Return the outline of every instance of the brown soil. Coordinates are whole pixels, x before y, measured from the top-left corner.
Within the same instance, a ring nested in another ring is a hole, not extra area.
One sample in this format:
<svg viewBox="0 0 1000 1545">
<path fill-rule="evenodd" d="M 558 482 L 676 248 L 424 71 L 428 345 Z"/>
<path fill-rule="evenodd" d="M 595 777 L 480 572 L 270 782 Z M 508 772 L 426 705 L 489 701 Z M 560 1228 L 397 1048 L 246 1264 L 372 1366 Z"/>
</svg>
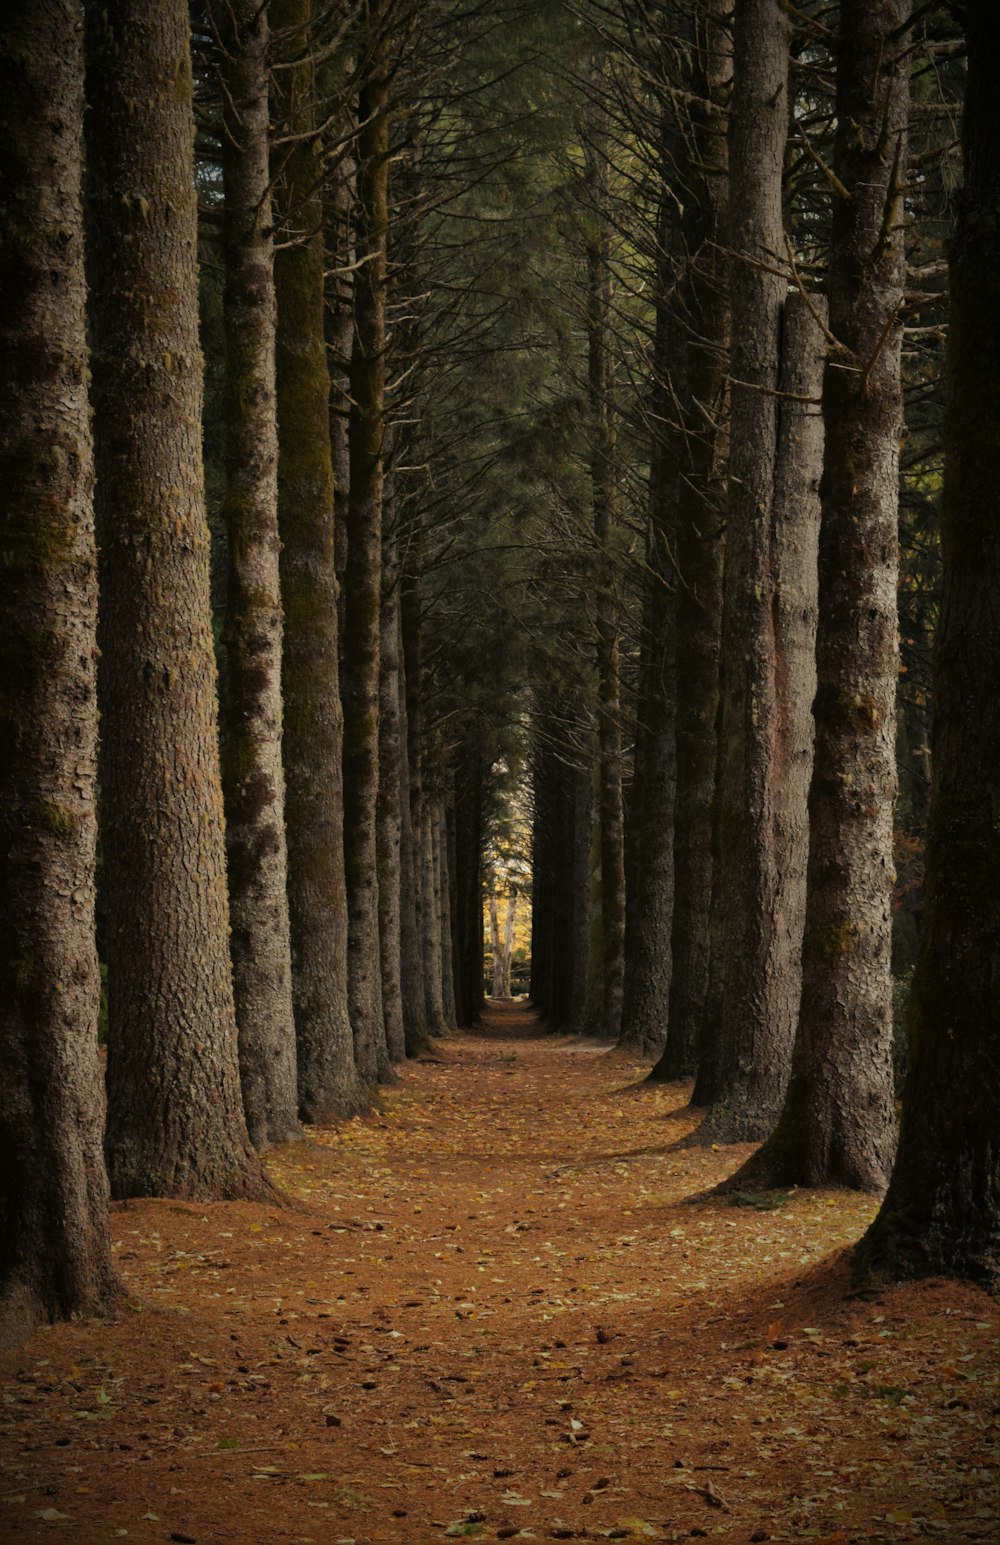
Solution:
<svg viewBox="0 0 1000 1545">
<path fill-rule="evenodd" d="M 544 1036 L 524 1008 L 495 1009 L 477 1034 L 445 1042 L 438 1059 L 411 1066 L 378 1115 L 276 1152 L 269 1165 L 295 1206 L 125 1204 L 112 1215 L 118 1262 L 139 1307 L 119 1320 L 55 1326 L 0 1361 L 4 1398 L 0 1538 L 249 1545 L 340 1545 L 352 1541 L 432 1542 L 454 1537 L 838 1542 L 997 1541 L 998 1306 L 973 1288 L 935 1280 L 869 1301 L 848 1298 L 847 1250 L 874 1212 L 874 1201 L 843 1192 L 686 1201 L 732 1172 L 749 1149 L 675 1149 L 694 1124 L 682 1086 L 632 1087 L 637 1073 L 594 1043 Z"/>
</svg>

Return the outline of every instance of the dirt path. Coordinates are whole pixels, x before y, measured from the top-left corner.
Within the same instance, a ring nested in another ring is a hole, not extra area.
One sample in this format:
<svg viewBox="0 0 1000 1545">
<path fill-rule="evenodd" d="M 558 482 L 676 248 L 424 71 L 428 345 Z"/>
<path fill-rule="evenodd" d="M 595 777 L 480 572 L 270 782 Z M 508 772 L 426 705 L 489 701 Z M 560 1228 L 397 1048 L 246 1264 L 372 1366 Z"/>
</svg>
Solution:
<svg viewBox="0 0 1000 1545">
<path fill-rule="evenodd" d="M 379 1115 L 274 1154 L 271 1169 L 300 1205 L 292 1210 L 148 1203 L 116 1206 L 113 1224 L 120 1267 L 144 1308 L 117 1323 L 57 1326 L 1 1360 L 0 1540 L 195 1541 L 199 1545 L 343 1545 L 368 1541 L 431 1542 L 448 1538 L 802 1540 L 849 1542 L 997 1541 L 998 1307 L 976 1290 L 933 1282 L 870 1302 L 847 1300 L 844 1249 L 862 1230 L 875 1204 L 843 1192 L 686 1203 L 736 1166 L 748 1150 L 675 1149 L 692 1124 L 680 1086 L 630 1089 L 635 1071 L 588 1042 L 543 1036 L 526 1010 L 493 1011 L 481 1032 L 444 1043 L 440 1060 L 410 1067 Z"/>
</svg>

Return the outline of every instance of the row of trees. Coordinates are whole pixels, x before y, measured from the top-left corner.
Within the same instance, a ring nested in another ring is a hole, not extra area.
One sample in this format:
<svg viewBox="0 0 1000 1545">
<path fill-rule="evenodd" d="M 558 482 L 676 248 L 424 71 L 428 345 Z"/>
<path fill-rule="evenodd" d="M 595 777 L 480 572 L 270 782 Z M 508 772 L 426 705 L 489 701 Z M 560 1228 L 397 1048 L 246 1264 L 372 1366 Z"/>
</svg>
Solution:
<svg viewBox="0 0 1000 1545">
<path fill-rule="evenodd" d="M 303 1135 L 301 1122 L 333 1122 L 369 1108 L 396 1063 L 477 1010 L 482 994 L 483 727 L 428 626 L 427 577 L 448 547 L 447 510 L 433 531 L 433 436 L 447 446 L 446 426 L 424 425 L 420 393 L 456 344 L 440 337 L 448 304 L 427 301 L 446 240 L 440 210 L 467 184 L 450 62 L 485 24 L 471 11 L 455 36 L 445 7 L 415 12 L 398 0 L 315 7 L 307 0 L 187 8 L 182 0 L 118 0 L 109 6 L 20 0 L 4 13 L 4 371 L 11 388 L 4 413 L 3 708 L 3 1197 L 0 1278 L 11 1323 L 108 1307 L 116 1297 L 106 1226 L 107 1196 L 271 1197 L 259 1152 Z M 106 1115 L 96 1059 L 102 969 L 106 974 Z M 389 165 L 401 163 L 390 242 Z M 202 369 L 201 330 L 223 345 Z"/>
<path fill-rule="evenodd" d="M 912 912 L 912 872 L 894 897 L 896 859 L 922 846 L 928 683 L 923 646 L 936 618 L 935 570 L 918 544 L 938 482 L 946 213 L 957 204 L 949 115 L 961 89 L 962 41 L 948 7 L 860 3 L 789 11 L 774 0 L 660 5 L 652 28 L 647 8 L 599 7 L 601 52 L 589 58 L 582 157 L 599 165 L 586 190 L 593 235 L 587 257 L 591 427 L 595 611 L 589 686 L 579 674 L 539 704 L 534 721 L 535 886 L 533 996 L 554 1025 L 606 1031 L 653 1066 L 652 1078 L 695 1077 L 693 1103 L 707 1108 L 695 1142 L 766 1141 L 732 1184 L 841 1184 L 881 1192 L 892 1174 L 897 1134 L 893 1070 L 893 902 Z M 919 1000 L 929 980 L 949 974 L 927 929 L 914 983 L 903 1140 L 888 1203 L 860 1258 L 872 1269 L 956 1269 L 995 1285 L 997 1259 L 995 1085 L 996 1016 L 928 1017 Z M 601 565 L 636 462 L 646 468 L 613 574 Z M 963 362 L 953 337 L 947 453 L 954 443 Z M 966 201 L 973 142 L 983 134 L 971 81 L 966 98 Z M 897 587 L 903 583 L 905 643 L 900 717 Z M 939 906 L 933 837 L 928 855 L 927 917 Z M 898 753 L 909 833 L 894 830 Z M 969 10 L 969 51 L 983 42 L 989 19 Z M 937 1132 L 939 1149 L 916 1157 L 919 1130 Z M 955 710 L 953 693 L 938 686 L 938 719 Z M 992 963 L 967 957 L 968 970 L 989 981 Z M 898 522 L 907 541 L 900 575 Z M 913 442 L 900 466 L 908 419 Z"/>
<path fill-rule="evenodd" d="M 940 236 L 954 37 L 933 9 L 843 0 L 836 34 L 824 7 L 805 6 L 794 29 L 778 0 L 649 0 L 630 6 L 449 6 L 442 0 L 226 0 L 94 0 L 53 0 L 12 0 L 3 17 L 2 473 L 7 501 L 0 571 L 0 959 L 5 995 L 0 1060 L 0 1282 L 9 1323 L 109 1307 L 117 1295 L 105 1227 L 107 1195 L 270 1196 L 261 1150 L 367 1108 L 396 1065 L 447 1026 L 472 1022 L 483 998 L 483 853 L 510 822 L 519 768 L 532 765 L 533 996 L 552 1024 L 614 1031 L 668 1076 L 695 1071 L 714 1141 L 768 1135 L 758 1175 L 882 1185 L 892 1158 L 889 1028 L 897 481 L 902 377 L 916 402 L 908 531 L 923 532 L 933 492 Z M 956 388 L 944 506 L 963 558 L 946 578 L 940 671 L 975 670 L 956 697 L 941 688 L 928 913 L 913 999 L 926 1026 L 906 1108 L 889 1257 L 995 1278 L 997 1189 L 988 1100 L 995 1047 L 989 893 L 977 896 L 975 945 L 955 916 L 992 852 L 989 740 L 983 678 L 994 538 L 963 477 L 988 490 L 990 439 L 961 444 L 991 407 L 991 123 L 983 81 L 994 24 L 982 3 L 970 8 L 966 222 L 955 250 L 974 360 L 952 339 Z M 95 1056 L 102 968 L 107 988 L 107 1119 Z M 924 676 L 908 704 L 908 774 L 918 765 Z M 926 294 L 906 297 L 903 230 L 920 213 L 909 248 Z M 977 861 L 944 879 L 959 829 Z M 907 570 L 911 598 L 931 589 L 926 553 Z M 923 602 L 907 621 L 916 663 L 928 631 Z M 962 992 L 938 956 L 968 960 Z M 913 1136 L 938 1133 L 919 1174 Z M 809 710 L 817 661 L 815 760 Z"/>
</svg>

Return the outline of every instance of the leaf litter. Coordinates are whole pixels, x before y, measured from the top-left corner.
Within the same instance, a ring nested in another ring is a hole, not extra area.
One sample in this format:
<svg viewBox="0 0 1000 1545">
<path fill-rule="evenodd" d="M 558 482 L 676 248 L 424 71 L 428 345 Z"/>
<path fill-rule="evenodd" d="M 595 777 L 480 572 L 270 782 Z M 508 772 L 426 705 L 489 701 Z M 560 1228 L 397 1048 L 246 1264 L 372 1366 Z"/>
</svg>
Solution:
<svg viewBox="0 0 1000 1545">
<path fill-rule="evenodd" d="M 442 1043 L 436 1060 L 409 1065 L 379 1111 L 267 1156 L 290 1206 L 129 1201 L 113 1208 L 114 1254 L 140 1308 L 117 1319 L 44 1327 L 17 1351 L 0 1354 L 0 1536 L 5 1544 L 62 1534 L 81 1541 L 191 1541 L 198 1545 L 421 1545 L 444 1539 L 818 1541 L 825 1545 L 907 1545 L 998 1540 L 999 1306 L 972 1286 L 935 1280 L 862 1299 L 849 1297 L 849 1252 L 878 1203 L 847 1192 L 739 1193 L 739 1200 L 707 1195 L 751 1149 L 676 1147 L 696 1123 L 683 1085 L 641 1085 L 642 1071 L 597 1041 L 544 1035 L 524 1007 L 493 1007 L 480 1030 Z"/>
</svg>

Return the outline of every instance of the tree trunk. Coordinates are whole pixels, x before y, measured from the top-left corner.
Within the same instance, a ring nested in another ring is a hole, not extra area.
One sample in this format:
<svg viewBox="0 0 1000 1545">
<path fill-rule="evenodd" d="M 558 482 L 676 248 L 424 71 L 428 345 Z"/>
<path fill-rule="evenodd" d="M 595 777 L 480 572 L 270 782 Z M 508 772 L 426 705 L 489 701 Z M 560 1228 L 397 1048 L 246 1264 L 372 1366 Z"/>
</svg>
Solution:
<svg viewBox="0 0 1000 1545">
<path fill-rule="evenodd" d="M 670 939 L 673 898 L 673 805 L 675 789 L 675 722 L 676 700 L 674 668 L 676 613 L 675 522 L 678 494 L 679 432 L 673 407 L 683 388 L 675 367 L 679 330 L 668 301 L 675 288 L 673 244 L 674 190 L 663 187 L 658 215 L 654 338 L 650 414 L 652 441 L 650 462 L 643 635 L 640 644 L 640 685 L 635 741 L 629 843 L 633 856 L 626 899 L 626 960 L 620 1044 L 642 1060 L 652 1061 L 660 1055 L 667 1035 L 667 1011 L 671 968 Z M 665 116 L 661 127 L 663 171 L 677 146 Z"/>
<path fill-rule="evenodd" d="M 421 863 L 421 925 L 426 1014 L 429 1031 L 434 1035 L 444 1034 L 448 1027 L 445 1018 L 443 995 L 440 883 L 436 860 L 436 841 L 434 801 L 428 794 L 424 800 L 420 823 Z"/>
<path fill-rule="evenodd" d="M 503 941 L 502 965 L 504 996 L 509 999 L 511 995 L 511 965 L 513 952 L 517 905 L 517 893 L 515 890 L 509 898 Z"/>
<path fill-rule="evenodd" d="M 176 0 L 96 0 L 87 10 L 89 61 L 88 170 L 92 180 L 93 366 L 101 599 L 101 769 L 109 991 L 107 1157 L 112 1190 L 117 1197 L 158 1194 L 201 1199 L 263 1197 L 272 1193 L 249 1141 L 240 1096 L 217 727 L 217 685 L 209 600 L 209 549 L 200 440 L 202 386 L 197 313 L 197 235 L 188 7 Z"/>
<path fill-rule="evenodd" d="M 400 811 L 400 988 L 406 1052 L 411 1058 L 425 1051 L 428 1043 L 419 902 L 420 872 L 420 855 L 412 823 L 410 769 L 408 698 L 402 624 L 402 575 L 397 598 L 397 641 L 400 741 L 398 766 Z"/>
<path fill-rule="evenodd" d="M 480 1016 L 483 1005 L 484 924 L 483 917 L 483 762 L 479 751 L 468 754 L 457 770 L 455 785 L 455 883 L 457 914 L 457 954 L 456 989 L 458 1024 L 468 1029 Z"/>
<path fill-rule="evenodd" d="M 435 828 L 435 869 L 440 911 L 442 1002 L 445 1020 L 450 1029 L 457 1026 L 457 1011 L 454 980 L 454 918 L 452 900 L 451 860 L 446 807 L 442 802 L 437 808 Z"/>
<path fill-rule="evenodd" d="M 767 1135 L 780 1108 L 787 1080 L 798 998 L 798 946 L 793 942 L 802 926 L 786 883 L 782 834 L 791 817 L 784 777 L 795 715 L 808 712 L 808 701 L 799 700 L 800 683 L 789 681 L 779 615 L 781 534 L 775 527 L 775 468 L 778 440 L 779 347 L 785 281 L 774 270 L 783 256 L 782 171 L 788 121 L 788 19 L 780 0 L 740 0 L 735 9 L 734 84 L 730 144 L 730 222 L 732 327 L 729 519 L 726 540 L 720 735 L 714 846 L 720 868 L 713 893 L 712 946 L 723 952 L 712 966 L 710 1000 L 705 1007 L 708 1042 L 719 1059 L 713 1071 L 714 1106 L 698 1134 L 698 1141 L 747 1141 Z"/>
<path fill-rule="evenodd" d="M 570 865 L 572 906 L 569 942 L 570 995 L 567 1010 L 568 1029 L 582 1031 L 586 1021 L 591 895 L 590 868 L 593 794 L 593 780 L 589 768 L 576 767 L 571 770 L 570 812 L 571 836 L 569 857 Z"/>
<path fill-rule="evenodd" d="M 894 711 L 898 661 L 896 620 L 898 449 L 901 426 L 900 359 L 903 287 L 902 190 L 908 96 L 906 34 L 909 0 L 843 0 L 837 79 L 837 120 L 833 171 L 847 193 L 835 201 L 829 286 L 830 328 L 846 352 L 826 367 L 823 400 L 826 433 L 820 542 L 815 757 L 809 802 L 810 830 L 801 1006 L 791 1086 L 777 1130 L 752 1163 L 752 1172 L 782 1184 L 841 1185 L 876 1191 L 887 1183 L 895 1141 L 890 967 L 893 805 L 896 787 Z"/>
<path fill-rule="evenodd" d="M 356 1069 L 347 1002 L 347 924 L 343 861 L 342 724 L 340 705 L 337 594 L 334 572 L 333 495 L 329 426 L 329 384 L 323 328 L 323 245 L 318 234 L 322 206 L 318 196 L 312 66 L 308 57 L 312 0 L 271 0 L 271 28 L 289 37 L 287 66 L 276 74 L 275 115 L 296 143 L 278 148 L 273 168 L 284 248 L 276 256 L 279 525 L 281 536 L 281 583 L 285 625 L 283 670 L 288 882 L 300 1113 L 307 1122 L 328 1122 L 365 1108 L 369 1097 Z"/>
<path fill-rule="evenodd" d="M 488 906 L 489 910 L 492 964 L 491 971 L 491 999 L 496 1000 L 506 997 L 503 980 L 503 954 L 500 934 L 498 897 L 493 887 L 491 887 Z"/>
<path fill-rule="evenodd" d="M 379 776 L 377 816 L 378 888 L 378 930 L 381 970 L 381 992 L 386 1046 L 392 1063 L 405 1061 L 406 1051 L 401 980 L 402 962 L 401 922 L 402 904 L 401 881 L 402 834 L 400 765 L 406 753 L 401 731 L 400 697 L 399 566 L 394 534 L 389 532 L 383 542 L 383 591 L 380 611 Z"/>
<path fill-rule="evenodd" d="M 598 126 L 586 138 L 586 176 L 594 206 L 590 214 L 598 230 L 587 246 L 588 398 L 591 416 L 592 448 L 590 470 L 596 567 L 595 584 L 598 754 L 601 875 L 601 919 L 603 943 L 603 1032 L 617 1036 L 621 1027 L 624 984 L 625 907 L 624 826 L 620 676 L 619 608 L 610 542 L 616 514 L 615 437 L 609 328 L 611 293 L 608 226 L 605 212 L 602 163 L 594 144 L 604 136 Z"/>
<path fill-rule="evenodd" d="M 345 617 L 343 697 L 344 711 L 344 837 L 348 914 L 348 996 L 357 1067 L 370 1082 L 390 1074 L 381 993 L 377 843 L 377 815 L 379 772 L 379 659 L 385 418 L 385 307 L 389 123 L 388 115 L 387 0 L 367 0 L 361 9 L 359 47 L 364 63 L 358 106 L 359 117 L 356 222 L 357 233 L 349 423 L 350 482 L 347 517 L 347 560 L 344 589 Z"/>
<path fill-rule="evenodd" d="M 581 1028 L 589 1034 L 607 1035 L 606 964 L 605 932 L 603 914 L 602 826 L 600 808 L 601 781 L 599 762 L 590 770 L 591 785 L 588 879 L 588 946 L 584 1014 Z"/>
<path fill-rule="evenodd" d="M 229 559 L 222 739 L 233 975 L 244 1108 L 251 1140 L 258 1150 L 302 1136 L 297 1114 L 297 1078 L 287 891 L 281 689 L 282 624 L 277 507 L 277 430 L 275 388 L 275 310 L 269 156 L 268 26 L 258 0 L 237 0 L 221 15 L 219 53 L 225 116 L 223 144 L 226 371 L 226 521 Z"/>
<path fill-rule="evenodd" d="M 3 1027 L 0 1037 L 0 1347 L 21 1340 L 38 1320 L 107 1313 L 122 1294 L 111 1261 L 107 1220 L 108 1188 L 102 1153 L 102 1096 L 96 1044 L 101 979 L 94 940 L 97 578 L 92 510 L 93 464 L 88 405 L 81 167 L 83 64 L 80 16 L 72 0 L 23 0 L 0 15 L 0 224 L 4 233 L 0 256 L 0 361 L 5 387 L 0 407 L 0 480 L 5 491 L 0 586 L 0 971 L 4 986 Z"/>
<path fill-rule="evenodd" d="M 688 265 L 683 302 L 691 319 L 685 362 L 684 458 L 677 496 L 675 552 L 678 567 L 675 678 L 685 689 L 677 694 L 671 964 L 666 1046 L 650 1077 L 673 1080 L 695 1073 L 708 983 L 709 926 L 712 874 L 711 828 L 716 766 L 725 512 L 725 468 L 728 398 L 729 303 L 726 265 L 718 245 L 728 191 L 728 151 L 724 110 L 731 86 L 732 62 L 730 34 L 731 0 L 703 0 L 696 11 L 691 87 L 695 153 L 686 172 L 693 196 L 685 197 L 682 221 Z"/>
<path fill-rule="evenodd" d="M 356 253 L 352 211 L 356 190 L 356 164 L 349 147 L 342 147 L 327 179 L 324 224 L 327 270 L 325 304 L 325 327 L 331 387 L 330 398 L 330 429 L 334 487 L 334 564 L 338 587 L 344 584 L 347 559 L 347 524 L 350 475 L 349 430 L 350 377 L 353 331 L 353 269 Z M 340 610 L 341 647 L 343 651 L 343 606 Z"/>
<path fill-rule="evenodd" d="M 945 465 L 941 523 L 943 578 L 934 672 L 933 776 L 926 862 L 925 917 L 911 997 L 909 1061 L 898 1152 L 885 1204 L 859 1247 L 855 1269 L 863 1282 L 942 1275 L 971 1279 L 996 1295 L 1000 1285 L 1000 1146 L 996 1137 L 1000 1098 L 1000 895 L 996 883 L 1000 854 L 1000 794 L 997 599 L 1000 589 L 1000 321 L 1000 133 L 995 74 L 1000 35 L 1000 15 L 990 0 L 973 0 L 967 8 L 968 73 L 962 138 L 965 178 L 949 253 L 948 406 L 945 423 Z"/>
</svg>

